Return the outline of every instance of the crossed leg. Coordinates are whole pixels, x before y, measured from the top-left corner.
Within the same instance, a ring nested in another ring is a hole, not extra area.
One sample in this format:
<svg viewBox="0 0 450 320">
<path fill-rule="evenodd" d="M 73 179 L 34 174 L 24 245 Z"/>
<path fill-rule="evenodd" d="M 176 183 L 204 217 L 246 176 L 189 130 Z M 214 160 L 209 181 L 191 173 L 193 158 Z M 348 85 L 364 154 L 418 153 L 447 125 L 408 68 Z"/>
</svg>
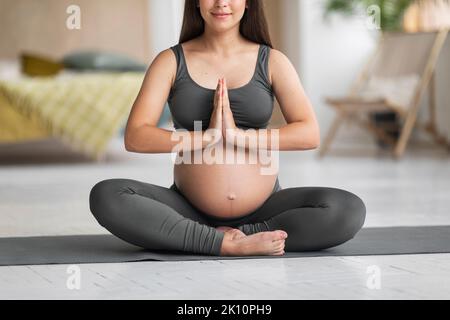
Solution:
<svg viewBox="0 0 450 320">
<path fill-rule="evenodd" d="M 364 202 L 356 195 L 346 190 L 328 187 L 294 187 L 283 189 L 274 193 L 252 214 L 246 224 L 238 226 L 239 230 L 248 235 L 260 232 L 281 229 L 289 233 L 285 245 L 285 251 L 307 251 L 323 249 L 339 245 L 353 238 L 362 227 L 365 221 L 366 209 Z"/>
<path fill-rule="evenodd" d="M 144 248 L 159 250 L 177 250 L 203 254 L 220 255 L 224 238 L 229 236 L 211 225 L 211 220 L 193 206 L 184 196 L 172 189 L 131 179 L 109 179 L 98 182 L 92 189 L 89 198 L 91 211 L 98 222 L 112 233 L 125 241 Z M 268 231 L 285 230 L 288 235 L 285 244 L 283 238 L 275 239 L 283 242 L 286 251 L 299 251 L 318 250 L 338 245 L 354 237 L 364 223 L 366 209 L 362 200 L 352 193 L 341 189 L 322 187 L 298 187 L 279 190 L 271 195 L 255 212 L 249 215 L 245 224 L 234 226 L 247 235 L 259 233 L 260 240 L 268 240 L 276 235 L 267 235 Z"/>
<path fill-rule="evenodd" d="M 229 245 L 234 236 L 223 232 L 209 225 L 204 214 L 192 206 L 186 198 L 175 190 L 153 184 L 130 179 L 108 179 L 99 182 L 92 188 L 89 198 L 91 212 L 99 223 L 117 237 L 132 244 L 148 249 L 159 250 L 175 250 L 201 254 L 218 255 L 281 254 L 284 247 L 285 233 L 278 230 L 260 233 L 251 237 L 247 237 L 234 245 Z M 224 242 L 228 246 L 221 246 Z"/>
<path fill-rule="evenodd" d="M 207 222 L 197 210 L 179 194 L 174 190 L 153 184 L 130 179 L 108 179 L 99 182 L 93 187 L 90 193 L 90 210 L 99 223 L 113 234 L 125 241 L 138 246 L 149 249 L 180 250 L 194 253 L 211 254 L 215 255 L 219 254 L 224 235 L 223 233 L 207 225 Z"/>
</svg>

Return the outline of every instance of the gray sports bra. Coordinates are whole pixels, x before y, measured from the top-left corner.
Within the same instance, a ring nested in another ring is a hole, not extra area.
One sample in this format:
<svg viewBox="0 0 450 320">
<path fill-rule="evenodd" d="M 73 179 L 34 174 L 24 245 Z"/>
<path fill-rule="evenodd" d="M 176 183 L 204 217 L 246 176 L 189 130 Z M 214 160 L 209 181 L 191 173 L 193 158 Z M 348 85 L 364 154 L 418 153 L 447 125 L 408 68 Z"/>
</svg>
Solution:
<svg viewBox="0 0 450 320">
<path fill-rule="evenodd" d="M 228 89 L 228 94 L 231 108 L 235 121 L 237 127 L 243 129 L 256 128 L 254 129 L 266 128 L 272 115 L 274 98 L 273 91 L 268 79 L 268 62 L 270 50 L 269 46 L 261 44 L 259 48 L 257 62 L 252 79 L 245 85 L 241 87 L 232 89 Z M 194 131 L 194 121 L 202 121 L 202 130 L 206 130 L 208 127 L 213 108 L 213 102 L 215 90 L 203 87 L 196 83 L 190 76 L 187 69 L 184 53 L 181 44 L 170 47 L 175 54 L 177 62 L 177 71 L 175 80 L 170 92 L 167 100 L 172 117 L 175 129 L 183 128 L 189 131 Z"/>
</svg>

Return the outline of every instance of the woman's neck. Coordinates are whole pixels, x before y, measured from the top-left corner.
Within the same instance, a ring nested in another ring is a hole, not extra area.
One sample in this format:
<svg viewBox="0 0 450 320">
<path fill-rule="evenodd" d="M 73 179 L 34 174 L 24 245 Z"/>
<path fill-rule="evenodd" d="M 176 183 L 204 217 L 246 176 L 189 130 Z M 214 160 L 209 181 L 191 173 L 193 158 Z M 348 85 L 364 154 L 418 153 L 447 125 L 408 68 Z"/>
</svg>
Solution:
<svg viewBox="0 0 450 320">
<path fill-rule="evenodd" d="M 204 32 L 199 39 L 200 45 L 206 50 L 213 52 L 219 56 L 229 56 L 238 49 L 244 45 L 248 42 L 240 33 L 238 27 L 224 32 L 215 32 L 210 29 L 206 28 Z"/>
</svg>

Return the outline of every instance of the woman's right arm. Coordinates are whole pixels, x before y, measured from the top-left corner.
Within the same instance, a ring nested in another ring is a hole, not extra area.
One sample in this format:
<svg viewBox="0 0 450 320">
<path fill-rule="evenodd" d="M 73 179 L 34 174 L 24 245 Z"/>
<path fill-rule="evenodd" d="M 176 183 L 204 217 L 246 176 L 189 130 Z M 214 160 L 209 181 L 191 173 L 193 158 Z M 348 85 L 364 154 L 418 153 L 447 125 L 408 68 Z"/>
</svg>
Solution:
<svg viewBox="0 0 450 320">
<path fill-rule="evenodd" d="M 155 58 L 149 67 L 145 75 L 142 85 L 135 101 L 132 106 L 126 126 L 124 140 L 125 148 L 127 151 L 139 153 L 168 153 L 175 152 L 175 146 L 179 144 L 182 140 L 176 141 L 170 138 L 175 131 L 158 128 L 157 125 L 162 113 L 176 75 L 176 71 L 177 65 L 175 56 L 170 48 L 159 53 Z M 201 148 L 203 149 L 209 144 L 211 137 L 202 130 L 202 143 Z M 194 139 L 194 131 L 188 131 L 183 134 L 189 134 L 192 144 L 183 150 L 195 150 L 193 143 Z"/>
</svg>

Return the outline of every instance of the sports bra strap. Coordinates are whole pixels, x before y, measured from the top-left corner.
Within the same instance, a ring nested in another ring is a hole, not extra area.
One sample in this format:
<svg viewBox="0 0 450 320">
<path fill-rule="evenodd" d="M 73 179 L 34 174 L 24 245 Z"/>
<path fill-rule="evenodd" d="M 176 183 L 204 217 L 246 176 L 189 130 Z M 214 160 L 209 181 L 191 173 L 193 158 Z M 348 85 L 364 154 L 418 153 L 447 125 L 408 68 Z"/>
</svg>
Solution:
<svg viewBox="0 0 450 320">
<path fill-rule="evenodd" d="M 258 58 L 255 75 L 255 80 L 259 80 L 266 84 L 270 88 L 269 80 L 268 69 L 269 56 L 271 48 L 265 44 L 261 44 L 258 53 Z M 183 79 L 187 79 L 189 76 L 186 64 L 185 57 L 180 43 L 171 47 L 176 57 L 177 63 L 177 70 L 175 82 Z"/>
</svg>

